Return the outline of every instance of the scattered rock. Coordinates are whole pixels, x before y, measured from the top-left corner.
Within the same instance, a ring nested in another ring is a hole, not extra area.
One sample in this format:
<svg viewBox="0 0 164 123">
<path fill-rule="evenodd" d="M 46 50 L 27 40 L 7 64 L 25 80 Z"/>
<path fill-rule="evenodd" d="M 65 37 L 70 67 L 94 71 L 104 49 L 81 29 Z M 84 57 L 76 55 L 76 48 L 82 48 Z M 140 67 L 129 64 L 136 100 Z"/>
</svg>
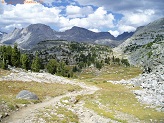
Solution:
<svg viewBox="0 0 164 123">
<path fill-rule="evenodd" d="M 39 100 L 38 96 L 35 94 L 27 90 L 24 90 L 20 91 L 16 97 L 17 99 L 21 99 L 34 100 Z"/>
<path fill-rule="evenodd" d="M 156 66 L 151 73 L 144 73 L 135 78 L 128 80 L 114 81 L 110 81 L 110 80 L 107 82 L 111 82 L 115 84 L 120 84 L 129 85 L 129 84 L 134 86 L 138 86 L 142 88 L 141 90 L 134 90 L 133 92 L 136 96 L 140 102 L 148 104 L 153 106 L 157 106 L 164 107 L 164 65 L 160 65 Z M 163 108 L 159 108 L 162 109 L 159 111 L 164 111 Z"/>
</svg>

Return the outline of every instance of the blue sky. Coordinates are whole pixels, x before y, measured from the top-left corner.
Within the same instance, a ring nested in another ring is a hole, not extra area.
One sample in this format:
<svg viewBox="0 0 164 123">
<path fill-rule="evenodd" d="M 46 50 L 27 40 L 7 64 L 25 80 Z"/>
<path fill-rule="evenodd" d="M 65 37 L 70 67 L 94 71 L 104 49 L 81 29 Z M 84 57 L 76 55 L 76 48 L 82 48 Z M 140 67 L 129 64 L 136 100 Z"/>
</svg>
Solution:
<svg viewBox="0 0 164 123">
<path fill-rule="evenodd" d="M 145 25 L 157 19 L 164 17 L 164 4 L 163 0 L 136 0 L 138 1 L 130 0 L 34 0 L 36 1 L 30 0 L 26 0 L 26 5 L 24 0 L 5 0 L 6 3 L 0 2 L 0 31 L 11 32 L 15 28 L 24 28 L 31 24 L 42 23 L 48 25 L 52 28 L 57 31 L 64 31 L 71 28 L 71 27 L 76 26 L 83 27 L 95 32 L 101 32 L 99 31 L 109 32 L 115 36 L 127 31 L 129 32 L 134 31 L 137 27 Z"/>
</svg>

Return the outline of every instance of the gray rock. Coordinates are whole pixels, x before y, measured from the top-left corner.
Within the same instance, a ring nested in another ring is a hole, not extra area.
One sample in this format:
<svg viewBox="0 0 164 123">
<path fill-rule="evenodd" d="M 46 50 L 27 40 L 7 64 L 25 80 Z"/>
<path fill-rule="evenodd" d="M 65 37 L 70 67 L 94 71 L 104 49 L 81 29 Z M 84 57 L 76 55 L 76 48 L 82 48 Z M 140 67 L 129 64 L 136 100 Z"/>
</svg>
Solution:
<svg viewBox="0 0 164 123">
<path fill-rule="evenodd" d="M 164 82 L 164 75 L 160 75 L 160 77 Z"/>
<path fill-rule="evenodd" d="M 16 97 L 17 99 L 21 99 L 34 100 L 39 100 L 38 96 L 35 94 L 27 90 L 24 90 L 20 91 Z"/>
</svg>

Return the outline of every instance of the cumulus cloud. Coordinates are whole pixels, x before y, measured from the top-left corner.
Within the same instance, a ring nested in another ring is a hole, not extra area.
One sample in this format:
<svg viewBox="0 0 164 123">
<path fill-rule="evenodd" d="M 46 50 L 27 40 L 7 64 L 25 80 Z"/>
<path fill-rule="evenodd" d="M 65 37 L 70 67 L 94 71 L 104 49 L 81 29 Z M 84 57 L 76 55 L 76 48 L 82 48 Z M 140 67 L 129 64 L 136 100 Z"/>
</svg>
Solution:
<svg viewBox="0 0 164 123">
<path fill-rule="evenodd" d="M 124 16 L 118 23 L 118 29 L 120 33 L 122 33 L 126 31 L 128 32 L 135 31 L 136 28 L 140 26 L 145 25 L 159 18 L 160 18 L 160 16 L 156 14 L 156 11 L 152 9 L 149 9 L 145 10 L 139 10 L 135 12 L 126 12 L 125 11 Z"/>
<path fill-rule="evenodd" d="M 62 17 L 61 17 L 59 22 L 60 24 L 61 29 L 59 30 L 62 30 L 63 32 L 63 30 L 71 28 L 73 26 L 78 26 L 86 28 L 95 29 L 96 29 L 100 30 L 105 27 L 110 28 L 114 27 L 113 21 L 115 20 L 114 17 L 114 15 L 110 13 L 108 14 L 106 10 L 105 11 L 103 7 L 99 7 L 95 12 L 90 14 L 83 18 L 74 18 L 70 19 Z"/>
<path fill-rule="evenodd" d="M 120 34 L 124 32 L 133 32 L 137 29 L 135 27 L 126 25 L 120 25 L 118 28 L 118 29 L 120 33 Z"/>
<path fill-rule="evenodd" d="M 62 15 L 61 13 L 64 9 L 60 7 L 45 7 L 44 5 L 40 4 L 16 4 L 15 6 L 10 4 L 5 4 L 4 7 L 4 11 L 0 19 L 0 30 L 8 32 L 12 30 L 16 27 L 18 28 L 22 28 L 27 26 L 30 24 L 41 23 L 46 24 L 57 29 L 59 28 L 60 31 L 65 31 L 63 30 L 69 29 L 74 26 L 77 26 L 87 28 L 97 32 L 101 30 L 105 27 L 106 28 L 110 28 L 114 27 L 113 21 L 115 20 L 113 14 L 108 12 L 102 7 L 97 8 L 94 12 L 93 8 L 90 6 L 84 6 L 82 7 L 70 5 L 65 8 L 66 12 L 66 14 Z"/>
<path fill-rule="evenodd" d="M 43 1 L 45 4 L 19 4 L 13 5 L 0 3 L 0 12 L 1 16 L 0 21 L 0 31 L 7 31 L 11 30 L 16 27 L 24 27 L 30 25 L 28 24 L 41 23 L 46 24 L 62 31 L 69 29 L 73 26 L 77 26 L 86 28 L 91 30 L 95 32 L 107 30 L 115 36 L 122 33 L 126 31 L 128 32 L 133 31 L 139 26 L 145 25 L 152 21 L 164 16 L 164 3 L 159 0 L 154 1 L 152 0 L 139 0 L 136 2 L 129 0 L 112 1 L 108 0 L 102 0 L 104 1 L 97 0 L 34 0 L 37 1 Z M 14 0 L 18 2 L 23 0 L 21 0 Z M 47 3 L 48 7 L 44 6 Z"/>
<path fill-rule="evenodd" d="M 114 30 L 109 30 L 109 33 L 113 35 L 115 37 L 116 37 L 120 34 L 117 30 L 113 31 Z"/>
<path fill-rule="evenodd" d="M 59 14 L 61 10 L 57 9 L 59 8 L 51 7 L 53 8 L 44 7 L 43 5 L 39 4 L 17 4 L 16 6 L 12 5 L 4 5 L 4 12 L 1 16 L 0 21 L 1 21 L 0 26 L 2 30 L 6 31 L 11 30 L 11 29 L 16 27 L 20 27 L 20 24 L 23 27 L 29 25 L 29 24 L 40 23 L 46 24 L 51 25 L 49 24 L 54 24 L 58 23 L 59 19 Z"/>
<path fill-rule="evenodd" d="M 90 31 L 98 33 L 96 32 L 100 32 L 101 31 L 95 28 L 91 29 L 89 29 Z"/>
<path fill-rule="evenodd" d="M 119 17 L 119 21 L 117 25 L 118 30 L 121 34 L 124 31 L 134 31 L 138 26 L 142 26 L 147 24 L 151 22 L 164 16 L 164 2 L 160 0 L 137 0 L 137 2 L 135 2 L 131 0 L 114 0 L 116 1 L 106 0 L 101 1 L 99 0 L 74 0 L 77 2 L 82 5 L 91 5 L 99 7 L 103 6 L 106 10 L 114 12 L 122 15 L 124 17 L 120 18 Z"/>
<path fill-rule="evenodd" d="M 89 14 L 93 13 L 93 8 L 89 6 L 83 7 L 76 6 L 70 5 L 69 4 L 66 8 L 66 13 L 67 17 L 71 18 L 80 17 L 84 17 L 88 15 Z"/>
<path fill-rule="evenodd" d="M 141 23 L 144 25 L 150 22 L 151 21 L 156 19 L 156 14 L 154 10 L 149 9 L 147 10 L 138 10 L 138 11 L 134 13 L 135 12 L 126 12 L 124 16 L 121 21 L 123 21 L 120 23 L 123 23 L 126 24 L 124 23 L 135 26 L 140 26 Z"/>
</svg>

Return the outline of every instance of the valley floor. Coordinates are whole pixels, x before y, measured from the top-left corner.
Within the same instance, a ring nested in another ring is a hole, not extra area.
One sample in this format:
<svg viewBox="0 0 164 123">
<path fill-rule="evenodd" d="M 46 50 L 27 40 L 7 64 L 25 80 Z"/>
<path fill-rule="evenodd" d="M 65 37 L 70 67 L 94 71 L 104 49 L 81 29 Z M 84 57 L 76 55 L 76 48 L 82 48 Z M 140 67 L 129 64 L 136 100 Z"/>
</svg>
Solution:
<svg viewBox="0 0 164 123">
<path fill-rule="evenodd" d="M 140 122 L 164 122 L 164 113 L 155 110 L 144 104 L 142 104 L 137 100 L 132 92 L 134 90 L 138 89 L 140 88 L 135 88 L 129 85 L 127 86 L 118 84 L 114 84 L 107 82 L 108 80 L 117 81 L 124 79 L 126 80 L 137 76 L 141 73 L 140 69 L 131 67 L 128 68 L 120 66 L 114 65 L 104 67 L 100 72 L 94 68 L 89 68 L 84 70 L 76 75 L 79 79 L 69 79 L 53 75 L 46 73 L 34 73 L 17 70 L 11 71 L 1 71 L 0 80 L 1 85 L 0 104 L 5 101 L 11 102 L 17 105 L 18 100 L 13 101 L 19 89 L 28 89 L 38 94 L 40 93 L 39 97 L 42 102 L 33 102 L 30 104 L 17 109 L 17 111 L 9 112 L 9 116 L 3 119 L 2 122 L 7 123 L 11 122 L 12 123 L 38 123 L 36 122 L 43 123 L 61 123 L 73 122 L 88 123 L 103 123 L 114 122 L 112 123 L 125 122 L 131 123 Z M 13 98 L 9 98 L 12 94 Z M 8 84 L 5 86 L 6 82 Z M 23 102 L 18 102 L 20 103 L 25 103 Z M 15 87 L 13 83 L 16 85 Z M 44 93 L 40 92 L 44 91 Z"/>
</svg>

